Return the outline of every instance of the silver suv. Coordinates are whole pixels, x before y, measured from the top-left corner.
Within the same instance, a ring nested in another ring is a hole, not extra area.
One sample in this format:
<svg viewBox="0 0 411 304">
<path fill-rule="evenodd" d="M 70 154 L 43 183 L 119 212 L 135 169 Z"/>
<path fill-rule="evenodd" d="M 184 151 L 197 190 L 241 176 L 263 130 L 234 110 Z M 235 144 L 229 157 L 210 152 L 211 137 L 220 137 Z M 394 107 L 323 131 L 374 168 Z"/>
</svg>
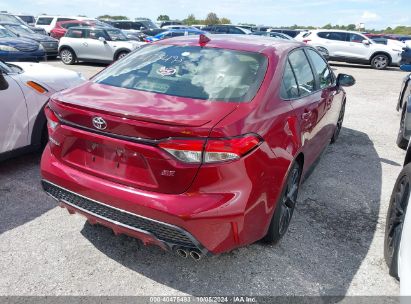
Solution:
<svg viewBox="0 0 411 304">
<path fill-rule="evenodd" d="M 387 45 L 377 44 L 362 34 L 357 32 L 337 30 L 310 30 L 310 31 L 299 34 L 295 39 L 306 43 L 318 49 L 328 60 L 352 63 L 368 64 L 377 69 L 384 69 L 391 65 L 398 66 L 401 60 L 401 54 L 405 46 L 393 45 Z"/>
<path fill-rule="evenodd" d="M 62 61 L 65 64 L 71 65 L 78 61 L 85 61 L 109 63 L 125 56 L 132 51 L 144 44 L 140 42 L 129 40 L 125 34 L 121 30 L 113 28 L 72 27 L 67 32 L 65 36 L 60 39 L 59 46 L 59 54 Z"/>
</svg>

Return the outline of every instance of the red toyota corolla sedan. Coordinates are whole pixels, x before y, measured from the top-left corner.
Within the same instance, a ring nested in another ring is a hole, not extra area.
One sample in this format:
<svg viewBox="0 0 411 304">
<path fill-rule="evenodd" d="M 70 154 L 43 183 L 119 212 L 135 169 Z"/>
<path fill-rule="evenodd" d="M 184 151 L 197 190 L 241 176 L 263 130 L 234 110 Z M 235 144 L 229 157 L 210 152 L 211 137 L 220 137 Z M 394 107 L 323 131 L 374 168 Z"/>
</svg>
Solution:
<svg viewBox="0 0 411 304">
<path fill-rule="evenodd" d="M 196 260 L 207 254 L 218 254 L 263 239 L 268 242 L 277 242 L 285 233 L 289 225 L 296 202 L 300 182 L 329 143 L 337 139 L 343 121 L 346 98 L 343 86 L 353 85 L 355 81 L 351 76 L 342 74 L 335 76 L 327 63 L 315 49 L 297 42 L 276 40 L 258 36 L 200 35 L 169 39 L 145 46 L 109 67 L 84 84 L 54 95 L 45 110 L 48 121 L 49 141 L 42 158 L 41 167 L 43 189 L 71 212 L 83 214 L 92 224 L 96 223 L 112 228 L 116 234 L 126 234 L 140 239 L 146 244 L 155 244 L 178 253 L 182 257 L 192 256 Z"/>
</svg>

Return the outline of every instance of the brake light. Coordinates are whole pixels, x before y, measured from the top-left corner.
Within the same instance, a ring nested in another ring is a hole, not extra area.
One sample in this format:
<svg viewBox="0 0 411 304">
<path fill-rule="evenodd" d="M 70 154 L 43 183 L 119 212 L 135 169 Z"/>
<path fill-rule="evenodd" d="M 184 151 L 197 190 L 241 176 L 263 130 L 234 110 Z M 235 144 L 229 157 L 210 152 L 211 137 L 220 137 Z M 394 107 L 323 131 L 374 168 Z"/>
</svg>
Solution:
<svg viewBox="0 0 411 304">
<path fill-rule="evenodd" d="M 47 125 L 49 130 L 49 135 L 51 135 L 59 125 L 59 120 L 56 114 L 51 110 L 49 106 L 46 106 L 44 110 L 47 121 Z"/>
<path fill-rule="evenodd" d="M 215 163 L 235 160 L 240 158 L 258 146 L 262 142 L 261 138 L 256 135 L 249 134 L 241 137 L 226 138 L 194 139 L 170 139 L 159 144 L 159 147 L 165 150 L 179 160 L 188 163 L 198 164 L 202 162 L 207 163 Z"/>
</svg>

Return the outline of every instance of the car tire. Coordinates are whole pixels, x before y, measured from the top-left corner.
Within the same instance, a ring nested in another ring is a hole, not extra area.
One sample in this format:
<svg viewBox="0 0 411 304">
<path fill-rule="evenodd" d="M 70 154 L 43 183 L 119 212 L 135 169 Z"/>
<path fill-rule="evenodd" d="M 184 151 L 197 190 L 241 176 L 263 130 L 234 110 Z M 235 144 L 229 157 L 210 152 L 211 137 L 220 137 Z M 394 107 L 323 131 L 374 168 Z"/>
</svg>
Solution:
<svg viewBox="0 0 411 304">
<path fill-rule="evenodd" d="M 275 244 L 283 237 L 287 230 L 291 220 L 295 207 L 297 200 L 298 193 L 302 170 L 301 166 L 298 162 L 294 162 L 288 174 L 286 182 L 282 191 L 276 207 L 267 233 L 262 241 L 266 243 L 271 243 Z"/>
<path fill-rule="evenodd" d="M 390 60 L 388 56 L 384 54 L 377 54 L 373 56 L 371 60 L 371 64 L 372 68 L 379 70 L 381 70 L 385 69 L 389 66 Z"/>
<path fill-rule="evenodd" d="M 408 141 L 405 137 L 405 112 L 404 110 L 401 116 L 400 125 L 398 133 L 396 142 L 398 147 L 404 150 L 406 150 L 408 145 Z M 405 106 L 406 108 L 406 105 Z"/>
<path fill-rule="evenodd" d="M 337 122 L 331 141 L 332 144 L 336 142 L 338 138 L 342 128 L 345 112 L 345 107 L 346 103 L 344 99 Z"/>
<path fill-rule="evenodd" d="M 62 48 L 64 49 L 60 50 L 59 55 L 62 62 L 67 65 L 73 65 L 76 61 L 76 57 L 75 52 L 68 48 Z"/>
<path fill-rule="evenodd" d="M 393 189 L 387 214 L 385 231 L 384 248 L 384 254 L 385 260 L 388 266 L 390 275 L 398 279 L 398 257 L 400 246 L 402 230 L 410 194 L 411 178 L 411 163 L 408 163 L 402 170 L 398 177 Z"/>
<path fill-rule="evenodd" d="M 116 61 L 119 60 L 124 57 L 128 55 L 130 52 L 126 51 L 122 51 L 120 52 L 116 55 L 116 59 L 115 59 Z"/>
</svg>

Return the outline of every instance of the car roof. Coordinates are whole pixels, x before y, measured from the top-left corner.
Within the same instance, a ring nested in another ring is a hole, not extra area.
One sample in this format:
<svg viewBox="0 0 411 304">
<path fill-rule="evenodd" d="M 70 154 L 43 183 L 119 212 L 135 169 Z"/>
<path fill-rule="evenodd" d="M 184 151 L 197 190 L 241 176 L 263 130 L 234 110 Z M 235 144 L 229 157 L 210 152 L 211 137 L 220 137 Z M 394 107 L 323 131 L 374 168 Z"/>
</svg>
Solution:
<svg viewBox="0 0 411 304">
<path fill-rule="evenodd" d="M 162 33 L 169 32 L 180 33 L 180 32 L 184 33 L 185 32 L 191 32 L 206 33 L 205 31 L 199 30 L 195 28 L 185 28 L 181 29 L 168 29 L 164 32 Z M 162 34 L 161 32 L 160 34 Z"/>
<path fill-rule="evenodd" d="M 106 26 L 87 26 L 89 27 L 83 26 L 75 26 L 77 27 L 72 27 L 68 29 L 71 30 L 88 30 L 101 29 L 105 30 L 106 29 L 114 30 L 118 30 L 122 31 L 119 29 Z"/>
<path fill-rule="evenodd" d="M 91 22 L 95 21 L 91 19 L 89 20 L 74 20 L 60 21 L 56 23 L 58 24 L 74 23 L 84 23 Z"/>
<path fill-rule="evenodd" d="M 315 30 L 309 30 L 312 32 L 333 32 L 350 33 L 364 35 L 366 35 L 361 32 L 345 30 L 340 30 L 334 29 L 336 30 L 330 29 L 317 29 Z"/>
<path fill-rule="evenodd" d="M 306 44 L 291 40 L 275 40 L 270 37 L 254 35 L 239 35 L 221 34 L 213 35 L 206 35 L 210 40 L 206 45 L 206 47 L 215 48 L 229 49 L 241 51 L 257 52 L 261 53 L 271 50 L 283 52 L 302 46 L 306 46 Z M 199 40 L 198 36 L 182 36 L 173 38 L 161 40 L 154 43 L 159 44 L 169 45 L 198 46 L 199 44 Z"/>
</svg>

